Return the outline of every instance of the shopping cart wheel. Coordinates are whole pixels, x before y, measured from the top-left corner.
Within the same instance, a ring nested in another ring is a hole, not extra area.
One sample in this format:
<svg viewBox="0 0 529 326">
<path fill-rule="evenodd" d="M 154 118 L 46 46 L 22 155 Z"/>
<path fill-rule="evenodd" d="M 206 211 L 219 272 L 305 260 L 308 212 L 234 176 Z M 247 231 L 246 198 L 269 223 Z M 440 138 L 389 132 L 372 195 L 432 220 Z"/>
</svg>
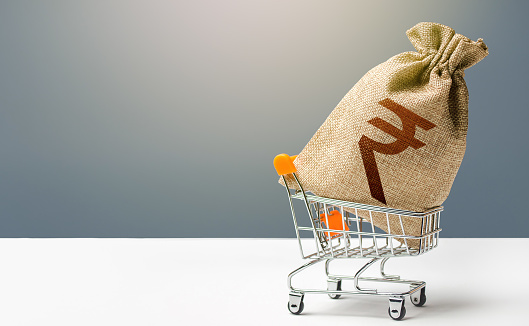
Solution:
<svg viewBox="0 0 529 326">
<path fill-rule="evenodd" d="M 424 286 L 418 294 L 417 292 L 411 295 L 411 301 L 415 306 L 420 307 L 424 305 L 426 301 L 425 288 Z"/>
<path fill-rule="evenodd" d="M 403 319 L 406 313 L 406 310 L 404 306 L 404 298 L 390 298 L 390 305 L 388 311 L 390 317 L 395 320 L 399 320 Z"/>
<path fill-rule="evenodd" d="M 295 293 L 290 293 L 289 298 L 288 306 L 288 310 L 293 314 L 297 315 L 301 314 L 304 308 L 303 299 L 303 294 Z"/>
<path fill-rule="evenodd" d="M 327 289 L 330 291 L 340 291 L 342 290 L 341 285 L 342 281 L 341 280 L 333 279 L 329 279 L 328 281 L 328 285 Z M 328 294 L 331 299 L 337 299 L 341 297 L 341 295 L 339 294 Z"/>
<path fill-rule="evenodd" d="M 292 305 L 289 301 L 288 306 L 288 308 L 291 313 L 297 315 L 301 314 L 304 308 L 304 303 L 302 302 L 298 305 Z"/>
</svg>

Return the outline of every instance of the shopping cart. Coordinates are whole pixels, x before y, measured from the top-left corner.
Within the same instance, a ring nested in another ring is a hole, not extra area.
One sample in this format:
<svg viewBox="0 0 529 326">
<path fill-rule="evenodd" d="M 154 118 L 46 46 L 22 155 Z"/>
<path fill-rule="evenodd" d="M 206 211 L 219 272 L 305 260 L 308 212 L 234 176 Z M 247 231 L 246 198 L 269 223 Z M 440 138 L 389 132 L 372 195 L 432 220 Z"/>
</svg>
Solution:
<svg viewBox="0 0 529 326">
<path fill-rule="evenodd" d="M 352 294 L 372 295 L 389 297 L 389 316 L 396 320 L 401 320 L 405 315 L 405 297 L 410 297 L 412 304 L 416 306 L 423 306 L 426 300 L 425 289 L 426 282 L 415 280 L 405 280 L 396 275 L 385 275 L 384 268 L 389 258 L 421 255 L 437 247 L 440 229 L 440 214 L 443 208 L 437 207 L 425 212 L 417 212 L 387 208 L 338 200 L 316 196 L 305 191 L 295 172 L 294 159 L 286 154 L 279 154 L 274 160 L 274 165 L 286 186 L 296 234 L 302 258 L 312 260 L 288 274 L 289 299 L 288 308 L 292 314 L 300 314 L 304 308 L 303 300 L 306 293 L 328 294 L 331 299 L 338 299 L 341 295 Z M 327 276 L 327 289 L 305 289 L 292 287 L 292 280 L 295 275 L 320 262 L 325 262 L 325 272 Z M 336 259 L 353 259 L 354 257 L 371 259 L 353 275 L 339 275 L 330 273 L 330 263 Z M 409 285 L 409 290 L 405 292 L 392 292 L 360 287 L 359 282 L 380 282 Z M 295 213 L 295 203 L 293 199 L 301 200 L 301 206 L 305 206 L 309 219 L 307 226 L 302 226 Z M 406 231 L 403 219 L 417 219 L 421 224 L 421 235 L 412 235 Z M 376 213 L 378 217 L 386 215 L 388 233 L 376 228 L 373 223 L 373 217 Z M 363 273 L 380 260 L 380 277 L 362 277 Z M 352 280 L 354 287 L 348 290 L 342 289 L 343 280 Z M 391 233 L 391 224 L 396 224 L 400 224 L 399 232 Z M 312 235 L 314 241 L 301 238 L 301 233 Z M 304 250 L 311 243 L 311 251 Z M 291 185 L 286 182 L 291 179 Z M 285 178 L 290 174 L 292 178 Z"/>
</svg>

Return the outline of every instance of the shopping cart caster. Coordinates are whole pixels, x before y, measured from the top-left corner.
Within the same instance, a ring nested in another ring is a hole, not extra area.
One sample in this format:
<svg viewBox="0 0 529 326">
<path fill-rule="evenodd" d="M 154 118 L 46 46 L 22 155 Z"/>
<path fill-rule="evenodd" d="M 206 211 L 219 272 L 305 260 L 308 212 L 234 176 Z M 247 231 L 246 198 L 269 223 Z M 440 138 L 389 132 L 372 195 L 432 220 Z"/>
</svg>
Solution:
<svg viewBox="0 0 529 326">
<path fill-rule="evenodd" d="M 329 279 L 327 283 L 327 289 L 330 291 L 340 291 L 342 290 L 341 286 L 341 282 L 343 281 L 336 279 Z M 337 299 L 341 297 L 341 295 L 339 294 L 328 294 L 331 299 Z"/>
<path fill-rule="evenodd" d="M 303 300 L 304 296 L 304 295 L 300 293 L 290 293 L 289 296 L 288 309 L 292 314 L 296 314 L 297 315 L 301 314 L 304 308 Z"/>
<path fill-rule="evenodd" d="M 390 301 L 389 306 L 388 312 L 390 317 L 395 320 L 399 320 L 403 319 L 406 313 L 406 310 L 404 306 L 404 298 L 397 297 L 393 298 L 393 297 L 388 300 Z"/>
<path fill-rule="evenodd" d="M 420 291 L 414 293 L 409 297 L 411 297 L 411 301 L 415 306 L 420 307 L 424 305 L 426 301 L 425 288 L 424 286 Z"/>
</svg>

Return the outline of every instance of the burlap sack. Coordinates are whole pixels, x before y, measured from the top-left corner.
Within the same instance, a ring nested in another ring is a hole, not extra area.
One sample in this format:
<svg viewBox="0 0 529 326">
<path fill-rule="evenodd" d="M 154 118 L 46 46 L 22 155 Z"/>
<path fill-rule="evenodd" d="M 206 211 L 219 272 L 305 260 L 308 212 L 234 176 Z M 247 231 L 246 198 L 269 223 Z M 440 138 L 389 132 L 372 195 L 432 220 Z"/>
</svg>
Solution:
<svg viewBox="0 0 529 326">
<path fill-rule="evenodd" d="M 489 54 L 487 48 L 481 39 L 475 42 L 455 32 L 449 27 L 433 23 L 420 23 L 407 31 L 407 36 L 418 52 L 405 52 L 393 57 L 369 71 L 344 97 L 294 161 L 300 181 L 306 189 L 320 196 L 379 206 L 396 208 L 421 212 L 442 204 L 447 197 L 465 152 L 468 121 L 468 92 L 464 79 L 464 70 L 472 66 Z M 418 236 L 422 234 L 420 220 L 413 218 L 403 218 L 405 234 Z M 387 232 L 386 215 L 373 213 L 374 224 Z M 403 234 L 396 216 L 391 216 L 391 234 Z M 408 241 L 409 246 L 418 247 L 418 241 Z M 364 212 L 360 216 L 368 217 Z"/>
</svg>

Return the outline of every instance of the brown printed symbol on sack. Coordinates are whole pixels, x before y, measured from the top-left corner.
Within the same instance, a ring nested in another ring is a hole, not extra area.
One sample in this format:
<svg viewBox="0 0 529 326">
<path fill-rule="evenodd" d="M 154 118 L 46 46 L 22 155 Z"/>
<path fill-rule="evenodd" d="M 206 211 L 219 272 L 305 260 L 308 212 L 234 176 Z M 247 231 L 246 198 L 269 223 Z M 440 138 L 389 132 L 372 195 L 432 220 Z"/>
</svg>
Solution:
<svg viewBox="0 0 529 326">
<path fill-rule="evenodd" d="M 379 102 L 379 104 L 392 111 L 401 119 L 402 125 L 402 130 L 394 126 L 378 117 L 372 119 L 367 122 L 397 139 L 391 143 L 379 143 L 363 135 L 359 141 L 359 145 L 368 183 L 372 197 L 385 204 L 386 202 L 379 173 L 374 154 L 375 151 L 382 154 L 391 155 L 397 154 L 402 152 L 410 146 L 416 150 L 426 145 L 424 143 L 415 138 L 416 125 L 426 131 L 436 126 L 434 124 L 393 101 L 389 97 Z"/>
</svg>

